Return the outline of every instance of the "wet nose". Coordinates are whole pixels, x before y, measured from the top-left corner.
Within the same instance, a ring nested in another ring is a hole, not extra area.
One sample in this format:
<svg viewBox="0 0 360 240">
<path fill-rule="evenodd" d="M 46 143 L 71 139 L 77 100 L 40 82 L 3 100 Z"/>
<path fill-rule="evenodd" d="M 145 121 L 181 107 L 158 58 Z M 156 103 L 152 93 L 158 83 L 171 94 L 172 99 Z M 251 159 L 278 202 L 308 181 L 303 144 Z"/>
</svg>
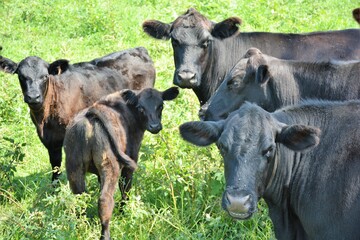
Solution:
<svg viewBox="0 0 360 240">
<path fill-rule="evenodd" d="M 254 208 L 253 203 L 254 197 L 250 194 L 245 194 L 245 192 L 231 191 L 225 191 L 224 195 L 223 196 L 222 205 L 224 209 L 225 210 L 233 217 L 237 219 L 245 219 L 251 216 L 254 211 Z"/>
<path fill-rule="evenodd" d="M 26 94 L 24 98 L 24 101 L 29 104 L 30 104 L 40 103 L 40 94 Z"/>
<path fill-rule="evenodd" d="M 161 124 L 160 123 L 157 123 L 153 124 L 149 124 L 149 130 L 151 133 L 155 133 L 154 134 L 159 132 L 162 128 Z"/>
<path fill-rule="evenodd" d="M 185 85 L 185 86 L 189 85 L 193 85 L 197 83 L 196 76 L 197 75 L 193 72 L 189 70 L 183 70 L 178 73 L 178 81 L 179 85 Z"/>
</svg>

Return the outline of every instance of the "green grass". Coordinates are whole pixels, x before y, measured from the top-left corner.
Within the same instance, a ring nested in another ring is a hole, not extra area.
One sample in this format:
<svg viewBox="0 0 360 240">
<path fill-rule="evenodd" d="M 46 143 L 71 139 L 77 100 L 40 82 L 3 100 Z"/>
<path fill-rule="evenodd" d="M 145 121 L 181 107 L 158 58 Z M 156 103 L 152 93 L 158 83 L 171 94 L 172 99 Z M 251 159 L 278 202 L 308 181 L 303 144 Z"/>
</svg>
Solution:
<svg viewBox="0 0 360 240">
<path fill-rule="evenodd" d="M 305 32 L 360 27 L 352 18 L 351 10 L 359 5 L 356 0 L 328 1 L 299 0 L 247 1 L 200 1 L 110 0 L 36 0 L 32 1 L 2 0 L 0 4 L 0 44 L 3 48 L 0 54 L 17 62 L 30 55 L 37 55 L 50 62 L 60 58 L 70 59 L 72 63 L 93 59 L 118 50 L 142 46 L 147 48 L 156 65 L 157 75 L 156 87 L 162 90 L 171 86 L 174 67 L 170 42 L 153 40 L 142 32 L 141 25 L 145 19 L 154 19 L 169 22 L 192 6 L 214 21 L 220 21 L 227 17 L 238 16 L 243 20 L 241 31 Z M 130 199 L 122 215 L 116 208 L 111 223 L 111 232 L 113 239 L 274 239 L 272 226 L 265 203 L 260 201 L 259 212 L 249 221 L 235 221 L 226 215 L 219 205 L 224 184 L 222 161 L 215 146 L 197 148 L 183 141 L 178 135 L 178 126 L 185 121 L 197 120 L 198 101 L 191 90 L 181 90 L 179 97 L 174 102 L 167 102 L 163 114 L 163 131 L 157 135 L 146 133 L 141 150 L 139 168 L 135 174 Z M 38 139 L 30 119 L 27 107 L 23 101 L 17 76 L 0 73 L 0 181 L 0 239 L 95 239 L 99 237 L 100 227 L 97 212 L 98 182 L 94 176 L 88 175 L 88 194 L 73 196 L 63 173 L 60 187 L 55 189 L 50 186 L 51 171 L 47 152 Z M 114 199 L 121 200 L 118 190 Z"/>
</svg>

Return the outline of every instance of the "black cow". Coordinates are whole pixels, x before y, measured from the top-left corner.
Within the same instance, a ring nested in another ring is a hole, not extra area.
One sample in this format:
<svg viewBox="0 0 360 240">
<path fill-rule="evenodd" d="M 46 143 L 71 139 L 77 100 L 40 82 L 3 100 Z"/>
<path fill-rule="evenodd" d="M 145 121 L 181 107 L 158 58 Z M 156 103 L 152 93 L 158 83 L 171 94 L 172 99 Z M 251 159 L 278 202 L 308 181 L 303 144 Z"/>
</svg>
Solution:
<svg viewBox="0 0 360 240">
<path fill-rule="evenodd" d="M 163 107 L 163 101 L 175 99 L 179 93 L 177 87 L 173 87 L 162 92 L 149 88 L 136 93 L 130 90 L 125 90 L 111 94 L 98 101 L 93 105 L 77 114 L 67 128 L 64 141 L 64 145 L 66 156 L 66 167 L 67 175 L 71 189 L 76 195 L 85 192 L 85 176 L 86 172 L 91 172 L 97 174 L 100 181 L 101 191 L 99 199 L 99 214 L 102 226 L 101 239 L 110 239 L 109 223 L 114 206 L 114 201 L 113 196 L 116 188 L 116 184 L 119 180 L 120 172 L 122 181 L 119 182 L 123 200 L 127 200 L 127 193 L 130 189 L 133 172 L 136 166 L 138 159 L 138 154 L 145 130 L 155 134 L 162 130 L 161 119 Z"/>
<path fill-rule="evenodd" d="M 258 32 L 238 33 L 238 27 L 241 23 L 240 19 L 236 17 L 231 17 L 219 23 L 215 23 L 209 20 L 194 9 L 190 8 L 185 14 L 180 16 L 170 24 L 163 23 L 156 20 L 149 20 L 144 22 L 143 27 L 144 31 L 154 38 L 161 39 L 171 39 L 174 55 L 175 69 L 173 83 L 183 88 L 192 88 L 200 101 L 200 105 L 203 105 L 211 96 L 224 79 L 226 73 L 250 47 L 255 47 L 269 55 L 284 59 L 313 60 L 324 60 L 335 59 L 339 60 L 360 59 L 360 29 L 352 29 L 337 31 L 316 32 L 303 34 L 286 34 L 278 33 Z"/>
<path fill-rule="evenodd" d="M 53 171 L 52 181 L 57 180 L 59 176 L 62 157 L 62 148 L 65 131 L 66 126 L 75 114 L 79 111 L 89 106 L 101 97 L 108 94 L 125 88 L 138 90 L 144 88 L 154 86 L 155 78 L 155 69 L 152 61 L 145 48 L 140 47 L 113 53 L 103 57 L 95 59 L 91 61 L 78 63 L 71 65 L 68 60 L 58 60 L 50 64 L 38 57 L 27 57 L 18 64 L 9 59 L 0 56 L 0 70 L 10 73 L 18 75 L 24 97 L 24 101 L 28 104 L 32 121 L 36 127 L 38 136 L 48 151 Z"/>
<path fill-rule="evenodd" d="M 292 60 L 284 60 L 265 55 L 255 48 L 251 48 L 241 60 L 231 69 L 218 89 L 205 105 L 201 107 L 199 115 L 205 120 L 219 120 L 227 117 L 229 113 L 237 109 L 246 101 L 257 103 L 261 107 L 268 111 L 272 111 L 286 105 L 297 103 L 302 99 L 310 98 L 314 98 L 330 100 L 339 100 L 360 99 L 360 61 L 351 61 L 339 62 L 335 61 L 325 62 L 307 62 Z"/>
<path fill-rule="evenodd" d="M 267 112 L 255 104 L 246 103 L 238 110 L 232 113 L 227 119 L 215 122 L 211 121 L 189 122 L 180 126 L 180 131 L 184 139 L 201 147 L 216 142 L 224 161 L 226 186 L 222 201 L 222 206 L 234 219 L 246 219 L 251 217 L 256 210 L 258 199 L 263 197 L 268 206 L 271 219 L 274 225 L 276 239 L 318 239 L 335 240 L 339 239 L 354 240 L 360 239 L 360 129 L 360 101 L 338 102 L 318 102 L 314 101 L 297 106 L 286 107 L 272 113 Z"/>
</svg>

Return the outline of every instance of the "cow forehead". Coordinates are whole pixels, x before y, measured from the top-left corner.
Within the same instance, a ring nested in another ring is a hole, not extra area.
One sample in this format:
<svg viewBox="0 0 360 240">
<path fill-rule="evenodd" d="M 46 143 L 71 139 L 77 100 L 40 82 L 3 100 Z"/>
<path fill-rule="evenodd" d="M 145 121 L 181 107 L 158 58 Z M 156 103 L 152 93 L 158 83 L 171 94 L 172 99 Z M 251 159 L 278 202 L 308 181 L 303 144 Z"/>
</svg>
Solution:
<svg viewBox="0 0 360 240">
<path fill-rule="evenodd" d="M 20 75 L 29 76 L 33 76 L 33 77 L 40 74 L 47 74 L 48 72 L 48 63 L 38 57 L 32 56 L 33 57 L 28 57 L 24 59 L 19 63 L 18 68 L 18 74 Z"/>
<path fill-rule="evenodd" d="M 156 106 L 162 103 L 163 101 L 161 92 L 158 91 L 154 89 L 144 89 L 139 95 L 139 103 L 143 106 L 147 106 L 151 107 L 152 106 Z"/>
<path fill-rule="evenodd" d="M 227 118 L 224 129 L 220 138 L 219 137 L 219 142 L 228 146 L 233 145 L 239 145 L 254 146 L 261 147 L 264 141 L 274 141 L 275 134 L 276 130 L 276 123 L 269 113 L 264 110 L 256 105 L 247 102 L 238 110 L 234 112 Z"/>
</svg>

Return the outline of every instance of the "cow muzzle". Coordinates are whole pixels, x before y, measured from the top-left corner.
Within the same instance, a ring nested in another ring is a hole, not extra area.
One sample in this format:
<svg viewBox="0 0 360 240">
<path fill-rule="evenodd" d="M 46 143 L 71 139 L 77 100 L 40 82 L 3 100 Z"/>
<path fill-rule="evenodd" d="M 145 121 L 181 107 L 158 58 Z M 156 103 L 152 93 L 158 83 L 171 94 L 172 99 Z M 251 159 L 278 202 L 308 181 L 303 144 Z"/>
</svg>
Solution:
<svg viewBox="0 0 360 240">
<path fill-rule="evenodd" d="M 24 97 L 24 102 L 28 104 L 31 108 L 37 108 L 41 107 L 42 103 L 42 99 L 40 94 L 26 94 Z"/>
<path fill-rule="evenodd" d="M 224 192 L 222 200 L 222 206 L 224 210 L 228 212 L 230 216 L 236 219 L 240 220 L 244 220 L 250 218 L 255 211 L 255 205 L 254 196 L 251 194 L 245 191 L 231 190 L 229 189 Z"/>
<path fill-rule="evenodd" d="M 176 74 L 175 75 L 174 80 L 174 84 L 182 88 L 191 88 L 199 86 L 199 82 L 198 82 L 196 73 L 192 72 L 194 71 L 186 70 L 181 70 L 183 71 L 180 71 Z"/>
<path fill-rule="evenodd" d="M 151 124 L 148 124 L 148 128 L 147 130 L 152 133 L 155 134 L 156 134 L 162 130 L 162 126 L 161 123 L 155 123 Z"/>
</svg>

